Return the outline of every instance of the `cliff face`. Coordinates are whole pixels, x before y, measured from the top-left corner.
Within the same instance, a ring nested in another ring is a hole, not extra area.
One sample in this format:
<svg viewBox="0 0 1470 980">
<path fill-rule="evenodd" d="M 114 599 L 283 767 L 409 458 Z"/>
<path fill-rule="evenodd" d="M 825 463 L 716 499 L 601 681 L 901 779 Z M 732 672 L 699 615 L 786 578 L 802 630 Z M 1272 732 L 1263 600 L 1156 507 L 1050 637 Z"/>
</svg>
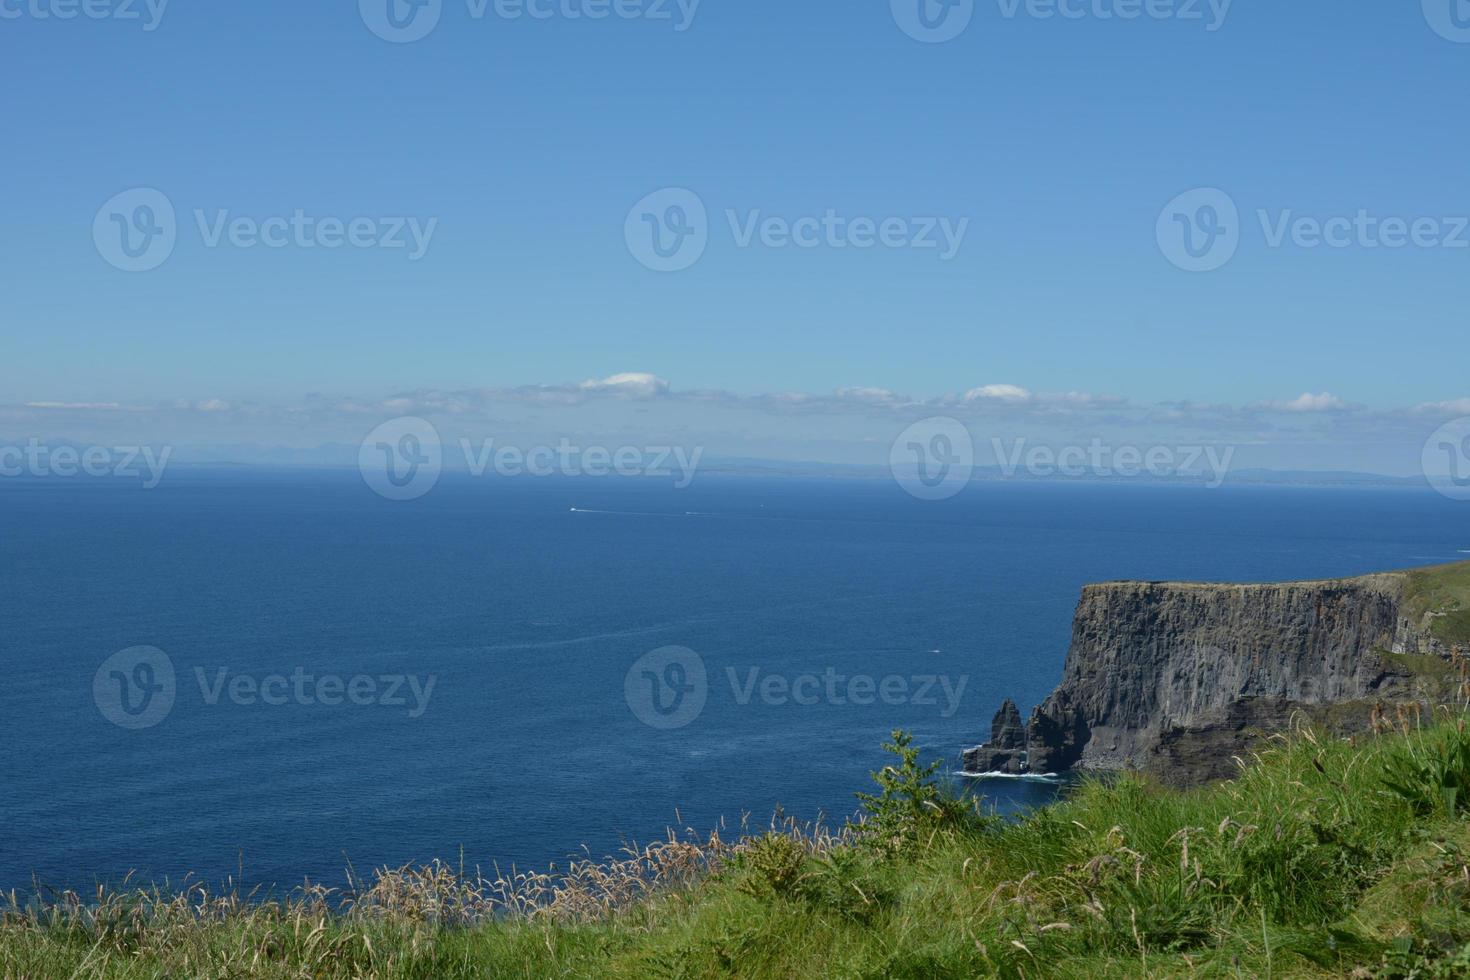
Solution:
<svg viewBox="0 0 1470 980">
<path fill-rule="evenodd" d="M 1342 730 L 1368 727 L 1370 717 L 1385 704 L 1451 699 L 1453 646 L 1434 627 L 1445 613 L 1413 600 L 1421 591 L 1411 573 L 1391 573 L 1344 580 L 1266 585 L 1221 585 L 1121 582 L 1086 587 L 1078 604 L 1062 683 L 1018 732 L 1012 704 L 997 717 L 992 742 L 965 755 L 968 770 L 1046 773 L 1074 769 L 1149 769 L 1175 782 L 1191 782 L 1228 772 L 1231 755 L 1247 750 L 1256 737 L 1285 727 L 1295 713 Z M 1470 566 L 1448 566 L 1458 575 Z"/>
</svg>

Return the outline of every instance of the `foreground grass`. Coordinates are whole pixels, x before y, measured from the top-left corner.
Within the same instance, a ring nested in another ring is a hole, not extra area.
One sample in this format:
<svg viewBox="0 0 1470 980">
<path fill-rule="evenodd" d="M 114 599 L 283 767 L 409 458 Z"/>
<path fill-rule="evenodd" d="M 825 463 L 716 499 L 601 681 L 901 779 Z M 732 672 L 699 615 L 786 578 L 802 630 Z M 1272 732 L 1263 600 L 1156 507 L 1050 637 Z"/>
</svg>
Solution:
<svg viewBox="0 0 1470 980">
<path fill-rule="evenodd" d="M 883 791 L 867 800 L 873 818 L 862 830 L 832 836 L 787 826 L 733 843 L 672 841 L 619 864 L 581 867 L 568 880 L 466 881 L 440 867 L 384 873 L 346 900 L 317 891 L 265 905 L 228 896 L 140 894 L 11 909 L 0 924 L 0 971 L 7 977 L 767 977 L 1470 977 L 1470 738 L 1460 717 L 1426 729 L 1352 743 L 1301 732 L 1260 756 L 1233 781 L 1184 794 L 1130 780 L 1084 784 L 1065 801 L 1014 823 L 977 818 L 938 794 L 912 757 L 879 775 Z"/>
</svg>

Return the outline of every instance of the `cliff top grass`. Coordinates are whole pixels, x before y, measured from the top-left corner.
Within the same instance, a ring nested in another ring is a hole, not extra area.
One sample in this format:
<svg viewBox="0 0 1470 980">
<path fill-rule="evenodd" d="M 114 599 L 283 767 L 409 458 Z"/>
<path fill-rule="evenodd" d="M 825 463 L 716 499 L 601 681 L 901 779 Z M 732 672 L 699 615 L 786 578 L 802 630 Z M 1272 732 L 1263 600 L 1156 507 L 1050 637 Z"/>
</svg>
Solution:
<svg viewBox="0 0 1470 980">
<path fill-rule="evenodd" d="M 1258 583 L 1121 580 L 1084 585 L 1084 591 L 1120 587 L 1219 590 L 1255 590 L 1279 588 L 1308 588 L 1339 587 L 1347 585 L 1396 591 L 1403 586 L 1412 611 L 1420 615 L 1429 610 L 1446 613 L 1453 619 L 1455 613 L 1470 610 L 1470 561 L 1400 571 L 1382 572 L 1334 579 L 1304 580 Z M 1470 623 L 1457 620 L 1449 628 L 1454 634 L 1463 637 L 1458 642 L 1470 641 Z"/>
<path fill-rule="evenodd" d="M 1430 629 L 1434 636 L 1450 645 L 1470 646 L 1470 561 L 1416 570 L 1407 573 L 1405 599 L 1411 614 L 1418 618 L 1431 615 Z"/>
<path fill-rule="evenodd" d="M 875 775 L 880 788 L 864 800 L 869 820 L 839 833 L 814 833 L 786 822 L 736 841 L 678 841 L 619 863 L 583 867 L 570 881 L 488 884 L 438 866 L 382 872 L 345 899 L 312 889 L 272 903 L 204 893 L 67 896 L 0 914 L 0 973 L 7 977 L 392 977 L 396 978 L 559 977 L 943 978 L 948 977 L 1450 977 L 1470 975 L 1470 740 L 1464 717 L 1444 715 L 1435 723 L 1402 715 L 1400 732 L 1351 744 L 1303 730 L 1275 741 L 1232 781 L 1189 792 L 1167 791 L 1132 778 L 1082 783 L 1066 800 L 1016 821 L 995 820 L 945 793 L 908 739 L 896 732 L 894 764 Z"/>
</svg>

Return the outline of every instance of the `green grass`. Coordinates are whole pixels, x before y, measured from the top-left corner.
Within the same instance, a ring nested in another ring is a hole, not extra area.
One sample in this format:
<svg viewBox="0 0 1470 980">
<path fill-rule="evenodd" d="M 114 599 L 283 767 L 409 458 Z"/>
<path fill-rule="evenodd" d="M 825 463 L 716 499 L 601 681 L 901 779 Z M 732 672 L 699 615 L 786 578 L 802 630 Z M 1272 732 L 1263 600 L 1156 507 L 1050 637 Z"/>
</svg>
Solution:
<svg viewBox="0 0 1470 980">
<path fill-rule="evenodd" d="M 900 739 L 864 829 L 835 835 L 805 832 L 788 824 L 733 842 L 672 840 L 621 862 L 576 868 L 570 879 L 469 880 L 440 866 L 383 873 L 347 901 L 313 890 L 273 904 L 203 893 L 110 895 L 5 913 L 0 924 L 0 973 L 7 977 L 596 977 L 629 978 L 767 977 L 926 978 L 963 977 L 1450 977 L 1470 975 L 1470 738 L 1458 715 L 1421 730 L 1350 743 L 1304 731 L 1276 741 L 1233 781 L 1187 792 L 1167 791 L 1130 778 L 1081 784 L 1065 801 L 1014 822 L 986 819 L 928 791 L 930 776 Z"/>
<path fill-rule="evenodd" d="M 1405 596 L 1409 609 L 1416 619 L 1433 613 L 1431 632 L 1445 644 L 1470 647 L 1470 562 L 1461 563 L 1416 570 L 1408 573 Z"/>
</svg>

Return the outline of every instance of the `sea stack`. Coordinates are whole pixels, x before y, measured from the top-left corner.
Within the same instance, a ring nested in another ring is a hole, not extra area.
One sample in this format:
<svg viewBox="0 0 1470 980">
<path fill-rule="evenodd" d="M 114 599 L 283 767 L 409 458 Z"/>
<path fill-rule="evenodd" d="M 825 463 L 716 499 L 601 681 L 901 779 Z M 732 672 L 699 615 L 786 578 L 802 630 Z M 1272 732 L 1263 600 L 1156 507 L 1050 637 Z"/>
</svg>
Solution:
<svg viewBox="0 0 1470 980">
<path fill-rule="evenodd" d="M 1027 732 L 1018 706 L 1011 699 L 1006 699 L 992 721 L 990 741 L 981 746 L 967 750 L 964 754 L 964 767 L 967 772 L 978 773 L 990 773 L 1021 774 L 1027 772 Z"/>
</svg>

